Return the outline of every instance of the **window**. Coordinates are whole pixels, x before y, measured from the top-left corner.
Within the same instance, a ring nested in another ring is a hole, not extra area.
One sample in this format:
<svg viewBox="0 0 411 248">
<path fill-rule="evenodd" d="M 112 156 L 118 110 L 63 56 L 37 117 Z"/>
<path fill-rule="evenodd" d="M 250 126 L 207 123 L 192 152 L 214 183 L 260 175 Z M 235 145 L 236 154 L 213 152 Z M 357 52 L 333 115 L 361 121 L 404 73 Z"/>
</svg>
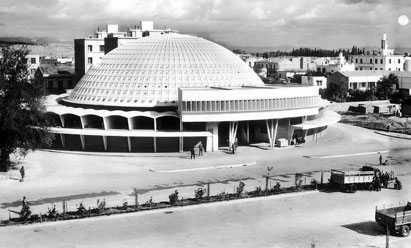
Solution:
<svg viewBox="0 0 411 248">
<path fill-rule="evenodd" d="M 36 58 L 31 58 L 30 60 L 31 64 L 36 64 Z"/>
<path fill-rule="evenodd" d="M 398 58 L 398 64 L 402 63 L 401 62 L 400 58 L 399 60 Z"/>
<path fill-rule="evenodd" d="M 378 64 L 378 59 L 375 59 L 375 64 Z"/>
<path fill-rule="evenodd" d="M 370 64 L 372 64 L 372 59 L 370 59 Z"/>
<path fill-rule="evenodd" d="M 362 64 L 363 63 L 363 59 L 360 59 L 360 63 Z"/>
<path fill-rule="evenodd" d="M 380 63 L 383 64 L 383 59 L 380 59 Z"/>
<path fill-rule="evenodd" d="M 362 86 L 363 88 L 366 87 L 366 83 L 364 82 L 362 82 L 361 84 L 361 88 Z"/>
<path fill-rule="evenodd" d="M 389 58 L 388 63 L 391 64 L 391 59 L 390 60 Z"/>
<path fill-rule="evenodd" d="M 100 48 L 100 52 L 104 52 L 105 47 L 103 46 L 105 45 L 100 45 L 99 48 Z"/>
<path fill-rule="evenodd" d="M 92 64 L 93 62 L 93 58 L 92 57 L 88 57 L 88 64 Z"/>
<path fill-rule="evenodd" d="M 356 57 L 355 62 L 356 63 L 358 63 L 358 59 Z"/>
<path fill-rule="evenodd" d="M 91 52 L 92 52 L 92 45 L 88 45 L 88 51 Z"/>
</svg>

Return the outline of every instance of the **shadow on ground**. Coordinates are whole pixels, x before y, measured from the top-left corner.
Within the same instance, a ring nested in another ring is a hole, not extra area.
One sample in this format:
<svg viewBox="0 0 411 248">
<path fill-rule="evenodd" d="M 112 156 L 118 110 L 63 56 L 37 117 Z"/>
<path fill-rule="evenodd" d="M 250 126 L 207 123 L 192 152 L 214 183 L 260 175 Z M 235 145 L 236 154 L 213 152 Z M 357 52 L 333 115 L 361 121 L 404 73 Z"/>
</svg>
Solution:
<svg viewBox="0 0 411 248">
<path fill-rule="evenodd" d="M 60 202 L 64 200 L 68 201 L 73 200 L 78 200 L 95 197 L 99 197 L 115 195 L 121 194 L 119 192 L 115 192 L 111 191 L 109 192 L 91 193 L 87 194 L 83 194 L 66 196 L 51 198 L 40 199 L 32 201 L 28 200 L 28 204 L 33 206 L 36 205 L 40 205 L 49 203 L 53 203 Z M 0 204 L 2 209 L 5 209 L 11 207 L 21 207 L 22 205 L 22 201 L 13 201 L 15 202 L 3 203 Z"/>
<path fill-rule="evenodd" d="M 385 234 L 383 229 L 379 224 L 374 221 L 367 221 L 363 222 L 355 223 L 344 225 L 342 227 L 346 228 L 361 234 L 372 236 L 384 236 Z"/>
</svg>

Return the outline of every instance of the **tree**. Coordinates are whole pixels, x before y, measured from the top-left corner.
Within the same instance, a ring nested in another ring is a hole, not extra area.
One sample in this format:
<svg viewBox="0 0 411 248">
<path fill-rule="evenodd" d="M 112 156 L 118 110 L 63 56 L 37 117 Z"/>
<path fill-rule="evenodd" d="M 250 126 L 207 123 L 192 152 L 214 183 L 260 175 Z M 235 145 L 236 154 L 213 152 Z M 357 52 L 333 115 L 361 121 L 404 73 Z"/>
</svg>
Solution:
<svg viewBox="0 0 411 248">
<path fill-rule="evenodd" d="M 381 100 L 381 98 L 387 100 L 393 94 L 395 90 L 398 86 L 398 78 L 395 74 L 391 73 L 388 77 L 383 77 L 381 81 L 380 79 L 377 83 L 377 95 Z"/>
<path fill-rule="evenodd" d="M 328 100 L 339 102 L 345 102 L 348 90 L 348 88 L 347 83 L 346 83 L 342 81 L 340 82 L 329 82 L 325 91 L 325 95 Z"/>
<path fill-rule="evenodd" d="M 11 47 L 1 47 L 0 64 L 0 162 L 0 171 L 8 171 L 10 166 L 10 154 L 17 151 L 21 155 L 25 155 L 31 150 L 51 144 L 53 136 L 48 130 L 45 112 L 44 98 L 45 90 L 43 82 L 39 80 L 30 81 L 28 75 L 28 65 L 26 57 L 29 51 L 26 47 L 13 48 Z"/>
</svg>

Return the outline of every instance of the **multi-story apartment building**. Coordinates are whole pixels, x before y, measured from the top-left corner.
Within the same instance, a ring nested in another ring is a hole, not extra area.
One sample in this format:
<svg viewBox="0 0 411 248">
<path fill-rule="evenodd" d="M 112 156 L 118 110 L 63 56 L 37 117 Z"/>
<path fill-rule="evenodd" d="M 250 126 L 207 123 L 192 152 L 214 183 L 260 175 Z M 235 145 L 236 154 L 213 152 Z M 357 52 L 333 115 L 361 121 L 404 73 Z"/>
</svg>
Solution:
<svg viewBox="0 0 411 248">
<path fill-rule="evenodd" d="M 351 63 L 355 63 L 355 70 L 371 70 L 375 71 L 379 70 L 392 71 L 403 71 L 404 64 L 405 58 L 403 55 L 394 55 L 394 49 L 388 49 L 388 43 L 387 38 L 385 32 L 381 40 L 381 48 L 376 50 L 366 51 L 365 54 L 357 55 L 351 55 Z"/>
<path fill-rule="evenodd" d="M 141 21 L 139 26 L 135 26 L 135 28 L 130 28 L 126 31 L 119 31 L 118 24 L 111 24 L 107 25 L 107 29 L 101 31 L 98 29 L 95 34 L 87 38 L 76 39 L 74 40 L 75 58 L 75 82 L 77 83 L 93 64 L 94 65 L 101 63 L 101 58 L 107 53 L 117 47 L 134 41 L 137 39 L 147 36 L 153 36 L 165 33 L 176 32 L 178 31 L 165 28 L 163 29 L 154 29 L 153 21 Z"/>
</svg>

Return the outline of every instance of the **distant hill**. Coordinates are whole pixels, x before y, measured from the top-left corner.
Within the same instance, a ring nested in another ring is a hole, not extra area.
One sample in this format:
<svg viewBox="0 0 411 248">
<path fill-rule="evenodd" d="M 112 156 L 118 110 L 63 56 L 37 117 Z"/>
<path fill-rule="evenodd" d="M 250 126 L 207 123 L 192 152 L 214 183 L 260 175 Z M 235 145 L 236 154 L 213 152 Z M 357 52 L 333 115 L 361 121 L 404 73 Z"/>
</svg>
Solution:
<svg viewBox="0 0 411 248">
<path fill-rule="evenodd" d="M 32 45 L 36 44 L 36 43 L 33 39 L 25 37 L 0 37 L 0 44 L 10 45 L 15 44 Z"/>
<path fill-rule="evenodd" d="M 5 44 L 10 45 L 14 44 L 33 45 L 46 45 L 54 43 L 63 43 L 70 44 L 74 42 L 70 41 L 62 41 L 54 37 L 37 37 L 33 38 L 23 37 L 0 37 L 0 44 Z"/>
<path fill-rule="evenodd" d="M 29 50 L 30 50 L 30 54 L 38 55 L 42 56 L 63 57 L 74 57 L 74 41 L 62 41 L 54 37 L 37 37 L 33 38 L 23 37 L 0 37 L 0 46 L 11 45 L 27 45 Z"/>
<path fill-rule="evenodd" d="M 62 41 L 54 37 L 36 37 L 32 39 L 39 45 L 46 45 L 54 43 L 66 43 L 71 44 L 74 42 L 72 41 Z"/>
</svg>

